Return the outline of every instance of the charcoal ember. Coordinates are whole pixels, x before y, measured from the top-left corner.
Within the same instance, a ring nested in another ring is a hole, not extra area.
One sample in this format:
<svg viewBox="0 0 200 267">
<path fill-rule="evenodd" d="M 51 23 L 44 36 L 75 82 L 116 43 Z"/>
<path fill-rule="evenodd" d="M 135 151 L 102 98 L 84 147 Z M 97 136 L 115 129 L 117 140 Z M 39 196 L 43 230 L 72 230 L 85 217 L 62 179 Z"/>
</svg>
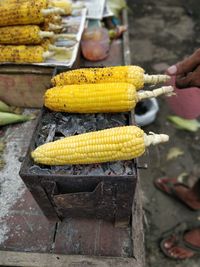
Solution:
<svg viewBox="0 0 200 267">
<path fill-rule="evenodd" d="M 77 121 L 77 134 L 78 134 L 94 131 L 96 130 L 96 119 L 94 114 L 80 114 L 78 118 L 80 118 Z"/>
<path fill-rule="evenodd" d="M 56 130 L 56 134 L 60 133 L 61 134 L 64 136 L 70 136 L 75 134 L 77 130 L 77 126 L 73 119 L 71 118 L 69 118 L 68 122 L 65 122 L 61 121 L 63 122 L 58 124 L 60 125 L 58 125 Z"/>
<path fill-rule="evenodd" d="M 101 130 L 114 127 L 122 126 L 127 125 L 127 118 L 124 114 L 114 113 L 115 114 L 110 113 L 106 114 L 97 114 L 97 130 Z"/>
<path fill-rule="evenodd" d="M 42 118 L 42 124 L 45 125 L 52 123 L 56 123 L 56 119 L 53 114 L 55 113 L 52 112 L 47 112 L 47 114 L 46 112 Z"/>
<path fill-rule="evenodd" d="M 133 162 L 131 161 L 125 161 L 124 163 L 125 171 L 125 175 L 132 175 L 134 171 L 133 168 Z"/>
<path fill-rule="evenodd" d="M 32 174 L 51 174 L 51 170 L 47 168 L 44 167 L 44 168 L 37 165 L 34 165 L 30 167 L 29 170 Z"/>
<path fill-rule="evenodd" d="M 71 116 L 70 117 L 67 113 L 55 112 L 53 114 L 54 120 L 57 122 L 58 126 L 61 122 L 62 124 L 62 121 L 67 122 L 69 121 Z"/>
<path fill-rule="evenodd" d="M 112 172 L 116 175 L 120 175 L 124 174 L 125 171 L 124 162 L 120 161 L 116 161 L 118 162 L 110 163 L 110 166 L 109 166 Z"/>
<path fill-rule="evenodd" d="M 56 174 L 62 174 L 73 175 L 74 170 L 74 166 L 72 165 L 64 165 L 62 166 L 51 166 L 51 173 Z"/>
<path fill-rule="evenodd" d="M 92 167 L 89 172 L 88 175 L 93 176 L 99 176 L 104 175 L 104 171 L 100 164 L 96 164 L 92 165 Z"/>
<path fill-rule="evenodd" d="M 41 128 L 40 132 L 37 139 L 36 140 L 36 147 L 41 145 L 45 143 L 49 135 L 49 132 L 52 126 L 52 124 L 46 124 L 48 125 L 43 125 Z"/>
<path fill-rule="evenodd" d="M 49 126 L 49 132 L 47 137 L 45 143 L 52 142 L 54 140 L 56 129 L 56 124 L 52 124 L 50 125 Z"/>
<path fill-rule="evenodd" d="M 88 175 L 92 168 L 92 165 L 75 165 L 74 171 L 74 175 Z"/>
<path fill-rule="evenodd" d="M 129 117 L 124 114 L 121 114 L 119 113 L 117 114 L 111 118 L 111 121 L 114 123 L 116 123 L 116 126 L 121 126 L 128 125 L 128 123 L 127 119 Z"/>
</svg>

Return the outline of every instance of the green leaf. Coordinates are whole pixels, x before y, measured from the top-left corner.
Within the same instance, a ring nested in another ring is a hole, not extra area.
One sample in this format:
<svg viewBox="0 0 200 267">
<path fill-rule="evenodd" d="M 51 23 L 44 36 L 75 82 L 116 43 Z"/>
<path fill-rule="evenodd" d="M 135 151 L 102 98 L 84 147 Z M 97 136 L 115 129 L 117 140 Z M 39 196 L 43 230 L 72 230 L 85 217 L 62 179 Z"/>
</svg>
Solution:
<svg viewBox="0 0 200 267">
<path fill-rule="evenodd" d="M 198 120 L 195 119 L 191 120 L 184 119 L 180 117 L 176 116 L 168 116 L 168 120 L 172 122 L 178 129 L 186 130 L 190 131 L 195 132 L 200 128 L 200 124 Z"/>
</svg>

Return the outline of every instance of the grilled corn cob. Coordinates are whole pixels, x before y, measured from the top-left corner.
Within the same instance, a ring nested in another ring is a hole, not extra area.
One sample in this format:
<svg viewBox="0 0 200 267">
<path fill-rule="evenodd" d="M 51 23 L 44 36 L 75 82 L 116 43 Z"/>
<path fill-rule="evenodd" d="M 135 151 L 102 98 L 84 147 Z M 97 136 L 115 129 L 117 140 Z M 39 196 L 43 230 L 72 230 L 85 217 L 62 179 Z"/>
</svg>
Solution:
<svg viewBox="0 0 200 267">
<path fill-rule="evenodd" d="M 49 38 L 54 36 L 54 34 L 53 32 L 49 32 L 41 31 L 38 25 L 23 25 L 21 26 L 14 26 L 0 27 L 0 44 L 14 44 L 18 45 L 27 44 L 39 44 L 42 42 L 43 38 L 49 37 Z"/>
<path fill-rule="evenodd" d="M 35 149 L 31 154 L 31 155 L 35 162 L 48 165 L 84 164 L 98 163 L 122 160 L 129 160 L 141 156 L 145 151 L 145 147 L 152 144 L 155 145 L 162 142 L 167 142 L 169 138 L 168 136 L 163 134 L 159 135 L 147 135 L 139 128 L 135 126 L 125 126 L 123 127 L 119 127 L 93 132 L 87 133 L 69 137 L 42 145 Z"/>
<path fill-rule="evenodd" d="M 53 52 L 45 51 L 43 47 L 41 46 L 22 46 L 0 45 L 0 62 L 6 62 L 25 63 L 38 63 L 42 62 L 47 58 L 53 55 L 54 54 Z"/>
<path fill-rule="evenodd" d="M 156 89 L 152 91 L 137 92 L 134 85 L 126 83 L 108 83 L 104 84 L 93 84 L 69 85 L 61 87 L 55 87 L 46 91 L 45 96 L 45 106 L 50 109 L 56 111 L 68 112 L 83 113 L 113 112 L 124 112 L 132 110 L 135 106 L 137 102 L 141 100 L 146 98 L 155 97 L 161 94 L 171 93 L 173 91 L 173 87 L 169 86 Z"/>
<path fill-rule="evenodd" d="M 64 12 L 62 9 L 58 8 L 53 8 L 47 9 L 47 5 L 46 1 L 38 0 L 37 2 L 33 1 L 29 1 L 20 3 L 10 4 L 0 6 L 0 26 L 18 25 L 31 24 L 40 24 L 44 22 L 45 17 L 51 14 L 60 14 Z"/>
<path fill-rule="evenodd" d="M 170 78 L 166 75 L 150 75 L 144 74 L 144 70 L 140 67 L 136 66 L 113 66 L 115 67 L 93 68 L 89 68 L 73 70 L 62 73 L 56 76 L 52 80 L 52 84 L 55 86 L 60 86 L 70 84 L 96 83 L 121 82 L 126 82 L 131 83 L 138 89 L 143 88 L 144 83 L 151 84 L 155 84 L 166 81 Z"/>
</svg>

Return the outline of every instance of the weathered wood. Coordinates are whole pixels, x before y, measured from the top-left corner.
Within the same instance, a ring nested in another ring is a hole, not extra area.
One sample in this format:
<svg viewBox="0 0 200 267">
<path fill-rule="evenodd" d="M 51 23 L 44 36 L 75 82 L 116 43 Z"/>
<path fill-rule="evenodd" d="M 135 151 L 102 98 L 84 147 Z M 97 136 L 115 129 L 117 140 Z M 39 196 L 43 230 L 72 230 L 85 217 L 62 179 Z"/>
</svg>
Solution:
<svg viewBox="0 0 200 267">
<path fill-rule="evenodd" d="M 144 267 L 146 266 L 145 253 L 145 248 L 144 243 L 145 245 L 144 236 L 144 231 L 143 222 L 144 214 L 143 214 L 141 190 L 140 184 L 139 173 L 138 174 L 138 182 L 137 182 L 135 194 L 134 201 L 132 209 L 132 235 L 133 245 L 134 257 L 137 259 L 139 266 Z"/>
<path fill-rule="evenodd" d="M 129 32 L 127 31 L 125 32 L 124 32 L 122 37 L 123 39 L 123 53 L 124 61 L 124 65 L 131 65 L 131 55 L 129 43 Z M 122 14 L 122 24 L 128 26 L 128 20 L 127 9 L 123 9 Z"/>
<path fill-rule="evenodd" d="M 142 265 L 138 265 L 137 261 L 133 258 L 126 258 L 118 257 L 114 258 L 108 257 L 96 257 L 80 256 L 51 254 L 28 253 L 5 251 L 0 251 L 0 265 L 6 266 L 25 267 L 64 267 L 143 267 Z"/>
</svg>

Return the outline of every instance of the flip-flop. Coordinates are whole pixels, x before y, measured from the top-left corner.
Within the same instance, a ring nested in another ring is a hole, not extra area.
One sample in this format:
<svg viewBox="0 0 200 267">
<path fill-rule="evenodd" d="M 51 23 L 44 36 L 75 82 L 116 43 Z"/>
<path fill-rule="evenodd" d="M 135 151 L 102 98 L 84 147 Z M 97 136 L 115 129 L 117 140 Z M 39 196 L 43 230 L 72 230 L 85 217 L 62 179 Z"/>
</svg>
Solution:
<svg viewBox="0 0 200 267">
<path fill-rule="evenodd" d="M 178 182 L 176 178 L 161 178 L 154 180 L 154 183 L 155 187 L 169 196 L 171 196 L 176 199 L 180 201 L 189 207 L 191 210 L 196 211 L 200 210 L 200 208 L 195 208 L 191 206 L 189 202 L 186 202 L 186 200 L 181 198 L 177 193 L 175 189 L 175 186 L 181 186 L 186 188 L 187 189 L 191 189 L 188 186 L 182 183 Z M 162 183 L 161 183 L 157 181 L 162 181 Z"/>
<path fill-rule="evenodd" d="M 173 228 L 170 230 L 169 230 L 162 235 L 162 240 L 160 243 L 160 247 L 163 253 L 168 257 L 172 259 L 180 260 L 184 260 L 195 256 L 200 255 L 200 246 L 198 247 L 193 245 L 185 240 L 184 239 L 184 234 L 189 231 L 198 227 L 200 227 L 200 223 L 198 222 L 190 223 L 185 222 L 177 225 Z M 174 237 L 174 247 L 186 249 L 189 253 L 189 251 L 194 253 L 194 255 L 183 258 L 181 257 L 171 255 L 165 247 L 164 245 L 167 240 Z"/>
</svg>

